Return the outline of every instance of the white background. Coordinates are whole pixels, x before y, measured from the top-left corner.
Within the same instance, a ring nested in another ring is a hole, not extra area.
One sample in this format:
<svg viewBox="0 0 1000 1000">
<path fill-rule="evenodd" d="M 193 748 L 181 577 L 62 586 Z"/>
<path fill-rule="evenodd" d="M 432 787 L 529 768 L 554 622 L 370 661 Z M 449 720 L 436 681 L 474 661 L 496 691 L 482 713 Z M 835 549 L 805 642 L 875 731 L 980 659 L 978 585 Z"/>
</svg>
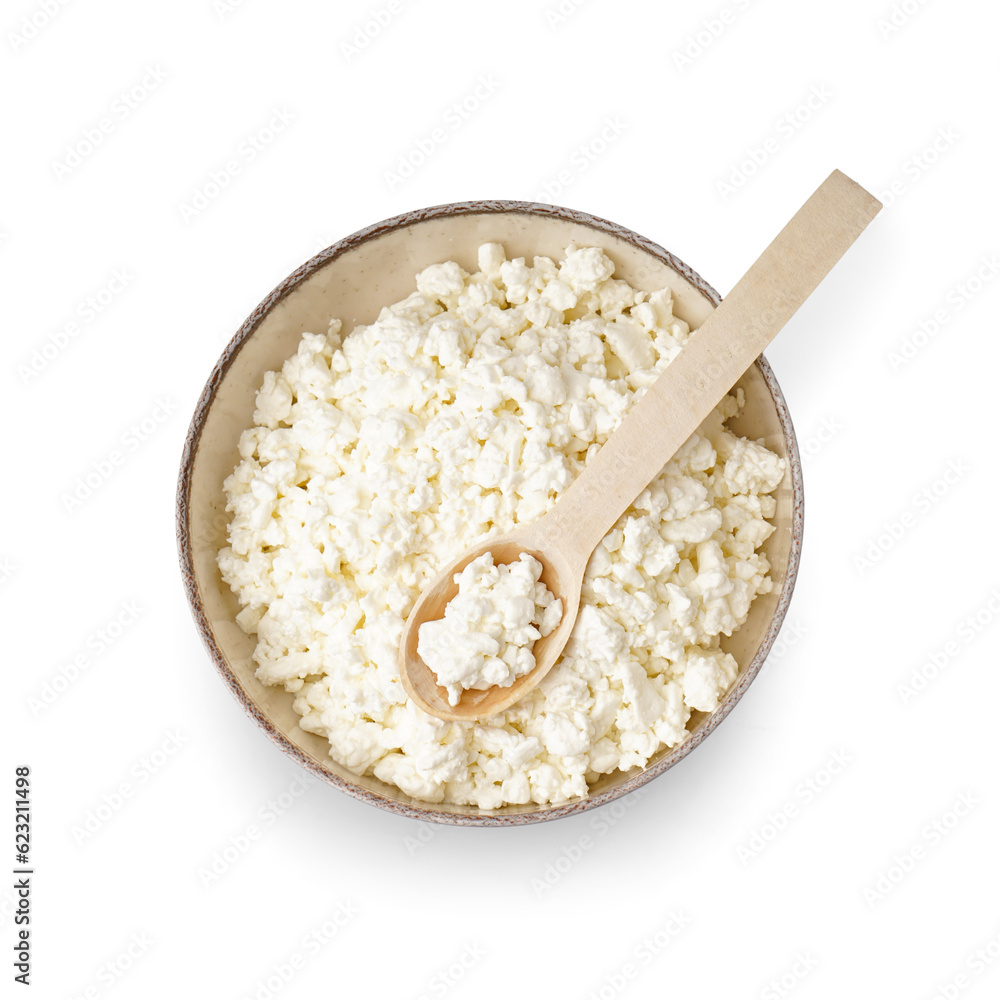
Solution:
<svg viewBox="0 0 1000 1000">
<path fill-rule="evenodd" d="M 993 997 L 1000 987 L 997 759 L 996 374 L 998 216 L 996 6 L 983 0 L 801 2 L 565 2 L 528 2 L 396 1 L 385 25 L 370 19 L 388 0 L 188 0 L 156 5 L 111 1 L 12 3 L 2 13 L 0 86 L 6 107 L 0 214 L 4 366 L 3 602 L 6 676 L 3 781 L 10 797 L 15 764 L 33 768 L 33 986 L 37 997 L 591 997 Z M 317 250 L 365 225 L 412 208 L 470 198 L 542 199 L 624 223 L 670 249 L 725 292 L 833 166 L 884 196 L 887 208 L 768 353 L 792 410 L 806 462 L 806 541 L 798 588 L 777 650 L 729 720 L 695 753 L 627 803 L 559 822 L 508 830 L 436 828 L 395 817 L 313 782 L 268 743 L 217 678 L 189 617 L 176 566 L 172 502 L 182 442 L 197 397 L 224 344 L 264 294 Z M 66 509 L 75 484 L 119 449 L 124 457 L 85 501 Z M 0 890 L 5 981 L 12 977 L 13 893 Z M 446 137 L 404 180 L 392 177 L 436 127 Z M 198 875 L 236 844 L 246 847 L 214 882 Z M 466 100 L 480 105 L 465 119 L 448 110 Z M 0 861 L 14 868 L 11 830 Z"/>
</svg>

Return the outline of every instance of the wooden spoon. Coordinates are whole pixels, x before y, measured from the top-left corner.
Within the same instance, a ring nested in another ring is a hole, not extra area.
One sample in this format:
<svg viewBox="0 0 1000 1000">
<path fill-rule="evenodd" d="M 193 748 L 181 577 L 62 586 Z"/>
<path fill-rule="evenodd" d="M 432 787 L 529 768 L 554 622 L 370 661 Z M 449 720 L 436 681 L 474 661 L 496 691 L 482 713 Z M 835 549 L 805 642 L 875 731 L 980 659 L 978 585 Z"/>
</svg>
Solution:
<svg viewBox="0 0 1000 1000">
<path fill-rule="evenodd" d="M 584 572 L 595 546 L 750 366 L 882 208 L 881 204 L 858 184 L 836 170 L 805 203 L 723 301 L 689 339 L 683 350 L 631 408 L 623 422 L 547 514 L 500 537 L 485 540 L 443 568 L 418 599 L 405 624 L 399 655 L 401 680 L 408 695 L 424 710 L 443 720 L 479 720 L 508 708 L 537 685 L 555 664 L 571 635 L 578 613 Z M 446 604 L 458 593 L 454 578 L 472 559 L 490 550 L 496 563 L 510 563 L 526 551 L 542 563 L 541 581 L 563 602 L 563 618 L 556 630 L 532 644 L 537 666 L 508 686 L 465 690 L 457 706 L 449 705 L 446 691 L 417 653 L 418 631 L 422 623 L 443 617 Z"/>
</svg>

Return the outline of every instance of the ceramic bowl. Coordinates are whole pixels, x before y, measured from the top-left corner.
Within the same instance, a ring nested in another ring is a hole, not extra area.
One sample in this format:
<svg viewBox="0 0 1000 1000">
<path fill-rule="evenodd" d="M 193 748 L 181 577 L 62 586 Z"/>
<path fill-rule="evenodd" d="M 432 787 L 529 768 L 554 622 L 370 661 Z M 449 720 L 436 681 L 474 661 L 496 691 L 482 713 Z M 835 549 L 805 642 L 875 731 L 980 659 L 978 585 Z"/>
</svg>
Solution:
<svg viewBox="0 0 1000 1000">
<path fill-rule="evenodd" d="M 237 463 L 239 433 L 252 423 L 256 392 L 266 371 L 276 369 L 294 352 L 303 331 L 325 331 L 331 315 L 342 319 L 344 332 L 375 320 L 382 306 L 400 300 L 413 291 L 415 274 L 432 263 L 455 259 L 469 272 L 476 271 L 477 248 L 484 242 L 501 242 L 509 257 L 544 255 L 560 260 L 568 243 L 600 246 L 616 264 L 616 276 L 647 292 L 670 285 L 677 315 L 696 328 L 720 301 L 720 295 L 689 267 L 661 247 L 627 229 L 593 216 L 556 206 L 506 201 L 483 201 L 442 205 L 402 215 L 352 234 L 311 259 L 278 285 L 255 309 L 226 348 L 200 396 L 186 440 L 178 489 L 177 528 L 183 579 L 197 627 L 217 670 L 241 704 L 277 747 L 316 776 L 356 798 L 402 815 L 449 824 L 488 826 L 528 824 L 568 816 L 607 803 L 661 775 L 700 744 L 733 708 L 758 672 L 776 636 L 790 600 L 798 564 L 802 531 L 802 478 L 794 433 L 781 390 L 762 356 L 738 383 L 746 393 L 745 411 L 729 425 L 738 434 L 761 440 L 788 460 L 788 472 L 776 493 L 775 530 L 763 548 L 772 566 L 773 592 L 756 599 L 746 623 L 722 645 L 741 665 L 737 680 L 714 713 L 695 713 L 689 723 L 690 737 L 677 748 L 661 750 L 644 768 L 602 776 L 586 797 L 565 804 L 508 806 L 488 813 L 475 807 L 424 803 L 373 777 L 357 777 L 329 758 L 327 741 L 300 729 L 290 694 L 257 681 L 251 657 L 255 642 L 234 621 L 240 607 L 218 572 L 215 555 L 224 542 L 227 519 L 222 483 Z"/>
</svg>

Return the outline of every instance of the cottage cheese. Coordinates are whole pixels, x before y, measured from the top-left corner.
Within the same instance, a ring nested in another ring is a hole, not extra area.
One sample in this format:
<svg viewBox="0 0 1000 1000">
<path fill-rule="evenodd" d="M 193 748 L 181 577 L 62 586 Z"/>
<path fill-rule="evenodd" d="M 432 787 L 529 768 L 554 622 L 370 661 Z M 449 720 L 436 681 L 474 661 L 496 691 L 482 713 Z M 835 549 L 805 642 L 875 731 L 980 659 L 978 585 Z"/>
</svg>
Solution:
<svg viewBox="0 0 1000 1000">
<path fill-rule="evenodd" d="M 446 606 L 443 618 L 426 622 L 418 630 L 417 652 L 448 692 L 449 704 L 457 705 L 464 690 L 508 687 L 519 677 L 534 669 L 536 662 L 531 647 L 536 639 L 549 635 L 562 619 L 562 604 L 540 580 L 543 565 L 528 553 L 521 553 L 517 562 L 495 566 L 492 553 L 487 552 L 472 561 L 453 578 L 459 591 Z"/>
<path fill-rule="evenodd" d="M 413 293 L 343 339 L 336 319 L 326 332 L 304 334 L 296 354 L 262 380 L 253 425 L 240 437 L 240 461 L 225 486 L 232 523 L 218 566 L 243 606 L 237 622 L 257 640 L 254 656 L 260 681 L 290 690 L 303 728 L 329 740 L 331 757 L 356 774 L 371 774 L 426 802 L 471 803 L 488 810 L 509 803 L 558 803 L 584 794 L 600 774 L 643 766 L 659 749 L 683 742 L 692 711 L 712 712 L 737 675 L 737 664 L 718 644 L 744 621 L 755 596 L 770 591 L 769 564 L 759 548 L 767 538 L 785 463 L 761 444 L 736 437 L 724 424 L 743 406 L 741 393 L 725 398 L 596 547 L 585 574 L 580 614 L 564 654 L 542 683 L 514 705 L 481 723 L 446 722 L 426 714 L 407 699 L 399 678 L 396 656 L 404 622 L 420 592 L 455 553 L 545 514 L 623 418 L 631 403 L 681 350 L 689 328 L 673 315 L 669 290 L 646 294 L 613 277 L 613 264 L 599 248 L 569 247 L 561 263 L 546 257 L 508 260 L 500 244 L 486 244 L 471 275 L 452 261 L 422 270 Z"/>
</svg>

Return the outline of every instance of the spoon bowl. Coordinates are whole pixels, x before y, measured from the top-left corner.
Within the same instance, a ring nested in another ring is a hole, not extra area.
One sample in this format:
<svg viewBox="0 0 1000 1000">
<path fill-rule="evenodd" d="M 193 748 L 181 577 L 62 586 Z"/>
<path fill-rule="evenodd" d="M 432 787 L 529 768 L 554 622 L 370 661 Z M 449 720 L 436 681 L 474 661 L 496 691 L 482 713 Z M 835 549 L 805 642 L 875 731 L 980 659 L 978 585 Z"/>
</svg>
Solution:
<svg viewBox="0 0 1000 1000">
<path fill-rule="evenodd" d="M 602 775 L 590 782 L 588 795 L 562 803 L 507 805 L 493 811 L 458 803 L 432 803 L 414 797 L 372 774 L 352 772 L 332 757 L 326 737 L 303 729 L 293 693 L 258 680 L 253 655 L 256 639 L 236 624 L 241 605 L 219 575 L 216 559 L 229 519 L 222 498 L 224 480 L 238 460 L 239 434 L 252 423 L 256 394 L 265 372 L 278 368 L 295 351 L 303 330 L 325 329 L 331 315 L 343 317 L 345 339 L 361 324 L 373 322 L 385 303 L 404 298 L 412 291 L 414 274 L 444 259 L 455 259 L 470 273 L 476 269 L 478 247 L 487 240 L 504 244 L 510 257 L 544 254 L 556 260 L 570 243 L 600 247 L 615 263 L 617 275 L 647 293 L 669 287 L 676 315 L 694 329 L 703 324 L 722 299 L 708 281 L 677 256 L 646 237 L 610 221 L 564 207 L 505 201 L 474 201 L 421 208 L 346 236 L 287 276 L 249 316 L 222 355 L 192 415 L 178 486 L 177 527 L 182 578 L 196 627 L 212 667 L 253 725 L 298 771 L 382 812 L 451 826 L 504 827 L 538 824 L 604 807 L 654 783 L 711 737 L 755 681 L 788 616 L 800 561 L 805 500 L 793 420 L 778 381 L 763 356 L 736 383 L 745 396 L 745 409 L 726 424 L 733 433 L 764 443 L 787 462 L 787 473 L 775 492 L 774 532 L 759 549 L 770 564 L 773 589 L 755 599 L 745 624 L 721 641 L 721 648 L 735 657 L 740 673 L 715 712 L 693 712 L 683 742 L 659 748 L 646 766 Z"/>
</svg>

